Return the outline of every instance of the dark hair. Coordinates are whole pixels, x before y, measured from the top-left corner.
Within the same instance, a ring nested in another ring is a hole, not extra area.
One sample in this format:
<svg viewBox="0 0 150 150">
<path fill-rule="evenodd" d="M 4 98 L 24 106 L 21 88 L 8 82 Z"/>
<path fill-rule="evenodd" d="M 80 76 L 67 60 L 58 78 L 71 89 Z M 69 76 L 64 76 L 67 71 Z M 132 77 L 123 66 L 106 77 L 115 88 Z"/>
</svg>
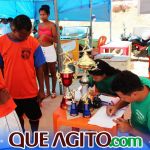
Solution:
<svg viewBox="0 0 150 150">
<path fill-rule="evenodd" d="M 1 21 L 1 23 L 5 24 L 9 23 L 8 22 L 6 18 L 2 18 Z"/>
<path fill-rule="evenodd" d="M 16 30 L 21 31 L 19 30 L 25 29 L 27 31 L 31 31 L 32 27 L 32 25 L 31 21 L 29 17 L 25 15 L 17 15 L 19 16 L 15 17 L 12 23 L 12 26 L 14 26 Z"/>
<path fill-rule="evenodd" d="M 97 68 L 93 68 L 90 70 L 89 71 L 90 74 L 93 75 L 104 75 L 105 74 L 107 76 L 111 76 L 117 74 L 121 72 L 120 70 L 116 69 L 108 64 L 108 63 L 102 60 L 98 59 L 96 59 L 95 62 L 97 64 Z"/>
<path fill-rule="evenodd" d="M 117 75 L 114 79 L 112 83 L 112 91 L 117 92 L 122 92 L 124 94 L 129 95 L 133 92 L 135 91 L 139 91 L 143 89 L 143 86 L 141 82 L 139 77 L 135 74 L 129 71 L 123 71 Z"/>
<path fill-rule="evenodd" d="M 9 23 L 13 22 L 13 18 L 10 17 L 7 19 L 8 23 Z"/>
<path fill-rule="evenodd" d="M 40 9 L 39 8 L 39 13 L 41 11 L 45 11 L 49 16 L 50 12 L 50 8 L 49 5 L 42 5 Z"/>
</svg>

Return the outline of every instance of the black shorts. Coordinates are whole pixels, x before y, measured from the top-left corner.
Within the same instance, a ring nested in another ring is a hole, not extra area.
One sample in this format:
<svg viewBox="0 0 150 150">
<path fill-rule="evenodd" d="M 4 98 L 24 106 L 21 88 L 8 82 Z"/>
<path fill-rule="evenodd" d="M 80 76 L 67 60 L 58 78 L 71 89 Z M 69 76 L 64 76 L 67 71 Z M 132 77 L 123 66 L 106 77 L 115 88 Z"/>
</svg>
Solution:
<svg viewBox="0 0 150 150">
<path fill-rule="evenodd" d="M 18 116 L 18 117 L 22 117 L 24 113 L 28 118 L 28 119 L 33 120 L 39 120 L 41 118 L 42 114 L 41 109 L 40 111 L 40 107 L 37 101 L 37 97 L 33 97 L 35 98 L 20 99 L 14 99 L 15 102 L 17 106 L 16 111 L 16 112 Z"/>
</svg>

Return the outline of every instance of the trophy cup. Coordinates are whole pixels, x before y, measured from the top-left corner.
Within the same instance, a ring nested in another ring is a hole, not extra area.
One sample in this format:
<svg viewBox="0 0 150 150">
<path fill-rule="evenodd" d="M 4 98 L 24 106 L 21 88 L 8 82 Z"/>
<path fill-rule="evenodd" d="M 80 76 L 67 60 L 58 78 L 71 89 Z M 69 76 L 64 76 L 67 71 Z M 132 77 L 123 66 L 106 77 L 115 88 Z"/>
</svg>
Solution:
<svg viewBox="0 0 150 150">
<path fill-rule="evenodd" d="M 96 65 L 96 64 L 88 55 L 87 51 L 91 51 L 91 49 L 88 44 L 88 40 L 85 40 L 85 47 L 83 49 L 83 53 L 84 51 L 83 55 L 79 60 L 77 64 L 77 66 L 83 70 L 83 75 L 80 81 L 81 86 L 82 86 L 81 90 L 81 94 L 83 97 L 85 93 L 88 93 L 88 88 L 89 80 L 87 75 L 87 71 L 93 67 L 97 66 Z M 84 102 L 83 104 L 82 97 L 78 105 L 79 111 L 79 112 L 83 112 Z M 85 48 L 89 47 L 88 48 L 88 49 Z"/>
<path fill-rule="evenodd" d="M 74 73 L 68 66 L 68 65 L 73 63 L 73 60 L 70 58 L 68 53 L 67 52 L 65 53 L 64 54 L 65 57 L 63 62 L 64 68 L 60 73 L 57 73 L 57 77 L 60 83 L 62 83 L 65 88 L 65 90 L 60 106 L 63 109 L 67 109 L 68 107 L 68 101 L 70 101 L 70 104 L 73 98 L 73 96 L 70 90 L 69 91 L 69 87 L 72 83 L 74 78 L 76 77 Z"/>
</svg>

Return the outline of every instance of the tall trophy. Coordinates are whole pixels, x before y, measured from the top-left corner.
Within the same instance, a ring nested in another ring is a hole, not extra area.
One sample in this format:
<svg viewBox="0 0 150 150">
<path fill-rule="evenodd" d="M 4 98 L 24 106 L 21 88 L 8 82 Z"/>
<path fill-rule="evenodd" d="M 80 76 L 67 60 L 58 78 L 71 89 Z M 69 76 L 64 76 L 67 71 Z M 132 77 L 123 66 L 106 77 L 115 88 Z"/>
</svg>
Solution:
<svg viewBox="0 0 150 150">
<path fill-rule="evenodd" d="M 88 43 L 88 41 L 86 38 L 85 43 L 85 47 L 83 49 L 83 53 L 84 51 L 83 55 L 79 60 L 77 64 L 77 66 L 83 70 L 83 75 L 80 81 L 81 87 L 82 85 L 81 92 L 82 98 L 85 94 L 86 93 L 88 93 L 88 87 L 89 81 L 87 71 L 93 67 L 96 67 L 96 65 L 95 61 L 91 59 L 88 55 L 87 51 L 91 51 L 91 49 Z M 84 101 L 82 99 L 81 97 L 81 99 L 78 105 L 79 112 L 83 112 Z"/>
<path fill-rule="evenodd" d="M 65 54 L 64 52 L 64 57 L 63 66 L 64 66 L 63 70 L 59 73 L 57 73 L 57 77 L 60 83 L 62 83 L 65 88 L 65 92 L 64 92 L 62 100 L 60 106 L 63 109 L 68 109 L 68 100 L 71 104 L 73 96 L 69 88 L 69 87 L 72 83 L 74 78 L 76 78 L 76 76 L 73 71 L 69 68 L 69 64 L 72 64 L 73 62 L 73 60 L 69 57 L 69 53 L 67 51 Z"/>
<path fill-rule="evenodd" d="M 80 81 L 80 82 L 82 86 L 82 96 L 86 93 L 88 92 L 88 86 L 89 82 L 88 78 L 87 71 L 93 67 L 96 67 L 96 65 L 95 61 L 90 58 L 87 52 L 92 50 L 89 45 L 88 42 L 87 38 L 85 41 L 85 47 L 83 49 L 83 53 L 84 51 L 83 55 L 79 60 L 77 64 L 77 66 L 83 70 L 83 75 Z M 89 49 L 86 49 L 87 48 Z"/>
</svg>

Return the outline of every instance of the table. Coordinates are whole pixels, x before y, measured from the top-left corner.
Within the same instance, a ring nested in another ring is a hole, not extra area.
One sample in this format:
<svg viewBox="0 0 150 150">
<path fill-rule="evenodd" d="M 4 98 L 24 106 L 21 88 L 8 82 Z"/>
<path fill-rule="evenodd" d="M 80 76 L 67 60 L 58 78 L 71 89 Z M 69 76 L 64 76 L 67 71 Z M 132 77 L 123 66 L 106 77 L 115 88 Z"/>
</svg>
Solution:
<svg viewBox="0 0 150 150">
<path fill-rule="evenodd" d="M 66 126 L 76 128 L 84 129 L 88 130 L 101 131 L 106 131 L 110 133 L 115 136 L 116 134 L 117 136 L 117 128 L 115 125 L 113 128 L 109 129 L 110 128 L 105 128 L 94 125 L 92 125 L 88 124 L 89 118 L 83 118 L 83 117 L 67 120 L 66 114 L 66 110 L 64 110 L 59 107 L 59 108 L 56 109 L 53 113 L 53 129 L 55 133 L 62 127 L 60 126 Z"/>
<path fill-rule="evenodd" d="M 108 44 L 101 46 L 99 50 L 99 53 L 105 53 L 106 49 L 107 50 L 110 52 L 111 49 L 122 49 L 123 51 L 123 55 L 129 55 L 130 57 L 131 53 L 132 42 L 126 41 L 119 41 L 117 42 L 111 42 Z"/>
<path fill-rule="evenodd" d="M 120 70 L 131 70 L 133 66 L 132 65 L 130 57 L 125 55 L 118 56 L 114 56 L 110 59 L 105 59 L 101 58 L 101 54 L 97 54 L 94 59 L 100 59 L 106 62 L 113 67 Z"/>
</svg>

